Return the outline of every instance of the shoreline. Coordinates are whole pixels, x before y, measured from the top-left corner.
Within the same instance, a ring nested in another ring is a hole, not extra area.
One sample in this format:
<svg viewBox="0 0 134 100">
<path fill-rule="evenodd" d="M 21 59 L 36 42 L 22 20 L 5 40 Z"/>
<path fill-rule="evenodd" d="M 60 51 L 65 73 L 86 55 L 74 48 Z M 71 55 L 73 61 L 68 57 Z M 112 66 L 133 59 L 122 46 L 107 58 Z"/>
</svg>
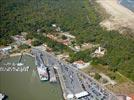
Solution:
<svg viewBox="0 0 134 100">
<path fill-rule="evenodd" d="M 129 9 L 122 5 L 119 0 L 96 0 L 96 1 L 101 7 L 105 9 L 106 13 L 110 15 L 110 17 L 104 20 L 100 23 L 101 26 L 106 28 L 108 30 L 118 30 L 121 34 L 125 34 L 123 33 L 127 34 L 131 32 L 131 35 L 134 35 L 134 12 L 133 12 Z M 131 31 L 128 31 L 129 30 Z"/>
<path fill-rule="evenodd" d="M 134 9 L 133 9 L 134 7 L 129 7 L 128 5 L 130 4 L 127 3 L 128 4 L 124 3 L 124 1 L 121 0 L 118 0 L 119 4 L 131 11 L 134 13 Z M 128 1 L 127 1 L 128 2 Z M 130 3 L 130 2 L 129 3 Z M 133 3 L 132 4 L 133 4 Z"/>
</svg>

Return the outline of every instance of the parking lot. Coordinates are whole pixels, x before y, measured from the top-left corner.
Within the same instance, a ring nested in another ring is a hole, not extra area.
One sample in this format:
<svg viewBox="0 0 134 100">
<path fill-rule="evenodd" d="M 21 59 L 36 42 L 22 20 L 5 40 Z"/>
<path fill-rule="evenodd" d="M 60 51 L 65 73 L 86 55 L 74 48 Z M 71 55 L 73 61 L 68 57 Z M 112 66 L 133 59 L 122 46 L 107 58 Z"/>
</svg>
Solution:
<svg viewBox="0 0 134 100">
<path fill-rule="evenodd" d="M 45 51 L 40 51 L 40 50 L 37 52 L 41 52 L 42 55 L 42 59 L 46 62 L 44 62 L 47 66 L 52 67 L 57 67 L 57 71 L 59 71 L 60 75 L 61 76 L 59 76 L 62 81 L 59 82 L 63 82 L 64 86 L 64 91 L 63 91 L 67 98 L 69 94 L 71 94 L 70 98 L 68 100 L 72 99 L 85 100 L 117 100 L 113 93 L 112 93 L 105 88 L 89 76 L 81 71 L 79 70 L 71 64 L 69 64 L 63 61 L 58 59 L 53 55 L 50 54 Z M 38 57 L 37 59 L 39 59 Z"/>
</svg>

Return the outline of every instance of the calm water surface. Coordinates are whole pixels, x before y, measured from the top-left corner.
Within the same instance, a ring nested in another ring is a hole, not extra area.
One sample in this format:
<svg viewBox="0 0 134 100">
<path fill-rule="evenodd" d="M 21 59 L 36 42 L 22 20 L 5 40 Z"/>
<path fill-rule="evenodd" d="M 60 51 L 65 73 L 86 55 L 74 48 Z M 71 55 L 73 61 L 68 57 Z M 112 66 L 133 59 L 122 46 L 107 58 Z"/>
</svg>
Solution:
<svg viewBox="0 0 134 100">
<path fill-rule="evenodd" d="M 23 55 L 21 62 L 26 63 L 22 66 L 27 66 L 27 64 L 30 68 L 29 72 L 0 72 L 0 92 L 7 94 L 9 96 L 9 100 L 63 100 L 62 96 L 62 92 L 59 84 L 52 84 L 48 82 L 42 82 L 40 81 L 37 73 L 35 69 L 36 69 L 34 62 L 34 58 L 25 55 L 24 57 Z M 18 62 L 19 57 L 12 57 L 14 58 L 9 58 L 0 62 L 0 67 L 3 67 L 3 64 L 9 62 Z"/>
<path fill-rule="evenodd" d="M 134 12 L 134 0 L 119 0 L 121 4 L 129 9 Z"/>
</svg>

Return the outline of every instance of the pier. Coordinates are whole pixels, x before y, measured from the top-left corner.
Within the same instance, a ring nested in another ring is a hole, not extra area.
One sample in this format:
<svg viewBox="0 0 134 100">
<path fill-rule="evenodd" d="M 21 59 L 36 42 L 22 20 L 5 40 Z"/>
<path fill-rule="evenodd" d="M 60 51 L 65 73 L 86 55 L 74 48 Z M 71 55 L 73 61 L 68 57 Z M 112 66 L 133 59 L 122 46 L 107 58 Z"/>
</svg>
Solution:
<svg viewBox="0 0 134 100">
<path fill-rule="evenodd" d="M 54 80 L 53 79 L 55 80 L 56 76 L 54 71 L 54 67 L 56 69 L 60 82 L 61 87 L 63 92 L 63 96 L 65 100 L 97 100 L 95 99 L 104 100 L 117 100 L 116 96 L 101 85 L 93 79 L 81 71 L 76 68 L 71 64 L 65 62 L 61 60 L 58 60 L 55 56 L 50 54 L 45 51 L 42 51 L 37 49 L 33 49 L 34 52 L 36 53 L 40 52 L 42 55 L 42 60 L 46 62 L 43 63 L 48 66 L 46 67 L 49 68 L 50 72 L 50 82 Z"/>
<path fill-rule="evenodd" d="M 63 96 L 65 100 L 67 100 L 67 97 L 68 91 L 66 91 L 66 86 L 64 80 L 62 76 L 62 74 L 60 70 L 61 69 L 57 69 L 57 73 L 59 78 L 61 87 L 63 92 Z"/>
<path fill-rule="evenodd" d="M 54 68 L 52 67 L 50 67 L 49 70 L 50 82 L 57 82 L 56 76 L 54 70 Z"/>
</svg>

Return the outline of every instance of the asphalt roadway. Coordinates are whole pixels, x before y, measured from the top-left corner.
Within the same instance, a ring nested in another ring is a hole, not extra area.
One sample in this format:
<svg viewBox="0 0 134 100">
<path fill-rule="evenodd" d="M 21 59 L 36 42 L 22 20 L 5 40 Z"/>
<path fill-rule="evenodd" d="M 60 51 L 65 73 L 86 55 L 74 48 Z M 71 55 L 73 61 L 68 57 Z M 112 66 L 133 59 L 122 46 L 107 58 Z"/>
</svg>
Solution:
<svg viewBox="0 0 134 100">
<path fill-rule="evenodd" d="M 86 74 L 79 70 L 74 66 L 71 64 L 65 62 L 56 58 L 55 55 L 53 55 L 45 51 L 42 51 L 38 49 L 34 48 L 32 50 L 33 53 L 40 53 L 42 58 L 36 58 L 39 59 L 43 59 L 41 60 L 45 62 L 43 62 L 46 66 L 51 67 L 57 67 L 60 72 L 61 76 L 63 80 L 62 83 L 64 80 L 64 91 L 62 92 L 67 92 L 64 94 L 70 93 L 74 95 L 81 92 L 86 91 L 88 92 L 88 95 L 85 96 L 80 98 L 73 98 L 76 100 L 76 99 L 79 100 L 117 100 L 116 96 L 97 82 L 92 78 Z"/>
</svg>

